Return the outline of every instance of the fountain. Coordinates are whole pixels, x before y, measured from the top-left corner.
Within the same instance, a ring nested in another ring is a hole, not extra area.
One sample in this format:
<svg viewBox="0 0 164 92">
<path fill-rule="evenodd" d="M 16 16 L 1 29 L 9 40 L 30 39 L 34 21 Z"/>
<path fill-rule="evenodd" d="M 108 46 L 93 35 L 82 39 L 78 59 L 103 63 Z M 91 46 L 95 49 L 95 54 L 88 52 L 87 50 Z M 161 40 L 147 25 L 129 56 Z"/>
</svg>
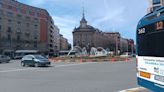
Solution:
<svg viewBox="0 0 164 92">
<path fill-rule="evenodd" d="M 67 56 L 70 56 L 72 52 L 75 52 L 75 56 L 81 57 L 90 55 L 90 57 L 98 57 L 107 56 L 108 54 L 108 53 L 104 48 L 100 47 L 96 48 L 94 47 L 93 46 L 88 54 L 86 47 L 84 47 L 82 48 L 78 46 L 74 46 L 73 49 L 70 50 Z"/>
</svg>

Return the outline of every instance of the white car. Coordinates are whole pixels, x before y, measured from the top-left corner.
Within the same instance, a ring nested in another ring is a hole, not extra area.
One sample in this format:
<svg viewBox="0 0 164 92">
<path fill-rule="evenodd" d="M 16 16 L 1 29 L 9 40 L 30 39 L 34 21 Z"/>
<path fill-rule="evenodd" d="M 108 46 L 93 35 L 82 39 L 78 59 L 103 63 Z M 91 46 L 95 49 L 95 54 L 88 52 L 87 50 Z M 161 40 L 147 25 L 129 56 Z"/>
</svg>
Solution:
<svg viewBox="0 0 164 92">
<path fill-rule="evenodd" d="M 133 57 L 133 56 L 130 52 L 126 52 L 121 55 L 119 56 L 122 57 Z"/>
<path fill-rule="evenodd" d="M 9 63 L 10 59 L 11 58 L 5 55 L 0 55 L 0 63 Z"/>
</svg>

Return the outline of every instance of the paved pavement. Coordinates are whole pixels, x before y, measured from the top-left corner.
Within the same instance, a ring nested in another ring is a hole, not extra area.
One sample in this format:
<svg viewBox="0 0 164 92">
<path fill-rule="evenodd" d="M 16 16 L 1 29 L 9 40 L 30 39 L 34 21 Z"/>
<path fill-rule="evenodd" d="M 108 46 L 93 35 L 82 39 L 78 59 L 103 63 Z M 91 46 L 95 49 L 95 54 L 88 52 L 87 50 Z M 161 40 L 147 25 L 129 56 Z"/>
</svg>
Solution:
<svg viewBox="0 0 164 92">
<path fill-rule="evenodd" d="M 121 61 L 119 62 L 111 62 L 91 63 L 77 63 L 62 62 L 52 63 L 52 67 L 41 67 L 37 68 L 33 67 L 21 67 L 20 65 L 20 61 L 12 61 L 9 63 L 0 64 L 0 92 L 117 92 L 124 89 L 135 88 L 139 86 L 136 83 L 136 71 L 134 59 L 130 61 L 126 62 Z"/>
</svg>

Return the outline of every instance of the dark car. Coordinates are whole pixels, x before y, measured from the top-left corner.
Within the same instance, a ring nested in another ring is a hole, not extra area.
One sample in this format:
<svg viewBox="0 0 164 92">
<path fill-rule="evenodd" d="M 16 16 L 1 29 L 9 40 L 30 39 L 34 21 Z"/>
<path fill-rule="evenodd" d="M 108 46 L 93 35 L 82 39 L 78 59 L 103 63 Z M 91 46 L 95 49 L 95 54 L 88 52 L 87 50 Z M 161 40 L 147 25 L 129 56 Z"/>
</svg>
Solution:
<svg viewBox="0 0 164 92">
<path fill-rule="evenodd" d="M 41 66 L 50 66 L 51 62 L 46 58 L 41 55 L 27 55 L 23 57 L 21 61 L 21 65 L 24 67 L 25 66 L 32 66 L 36 67 Z"/>
<path fill-rule="evenodd" d="M 10 57 L 9 57 L 5 55 L 0 55 L 0 63 L 5 63 L 3 62 L 8 63 L 10 61 Z"/>
</svg>

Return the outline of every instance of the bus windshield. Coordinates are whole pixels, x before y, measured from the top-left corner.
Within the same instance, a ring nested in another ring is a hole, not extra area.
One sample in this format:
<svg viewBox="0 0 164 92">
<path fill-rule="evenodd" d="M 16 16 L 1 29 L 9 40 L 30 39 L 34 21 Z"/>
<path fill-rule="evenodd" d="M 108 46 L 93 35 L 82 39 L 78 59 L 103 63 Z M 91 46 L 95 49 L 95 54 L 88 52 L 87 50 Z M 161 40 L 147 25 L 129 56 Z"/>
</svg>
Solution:
<svg viewBox="0 0 164 92">
<path fill-rule="evenodd" d="M 138 36 L 137 42 L 138 46 L 138 55 L 141 56 L 149 56 L 160 57 L 164 57 L 164 44 L 163 39 L 164 35 L 164 31 L 156 31 L 158 32 L 153 32 L 145 34 L 139 35 Z"/>
</svg>

